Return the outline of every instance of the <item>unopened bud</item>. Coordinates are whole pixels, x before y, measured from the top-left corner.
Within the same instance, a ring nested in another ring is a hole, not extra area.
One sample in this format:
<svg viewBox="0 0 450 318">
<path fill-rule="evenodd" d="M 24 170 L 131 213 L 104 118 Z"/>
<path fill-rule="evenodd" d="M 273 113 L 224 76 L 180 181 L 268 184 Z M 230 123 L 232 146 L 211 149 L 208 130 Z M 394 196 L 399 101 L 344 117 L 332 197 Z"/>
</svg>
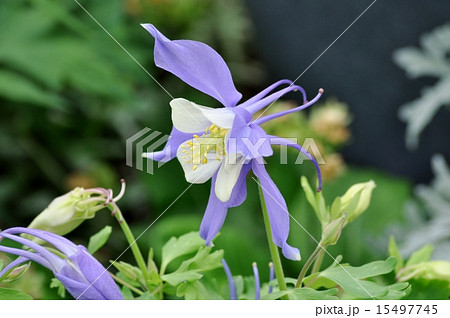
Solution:
<svg viewBox="0 0 450 318">
<path fill-rule="evenodd" d="M 29 262 L 25 264 L 24 265 L 18 266 L 13 269 L 6 275 L 0 280 L 4 283 L 6 283 L 14 281 L 21 277 L 29 268 L 30 267 L 30 263 Z"/>
<path fill-rule="evenodd" d="M 323 231 L 322 236 L 320 243 L 323 246 L 328 246 L 335 245 L 337 242 L 341 234 L 343 228 L 346 222 L 346 215 L 344 214 L 339 218 L 333 221 L 325 227 Z"/>
<path fill-rule="evenodd" d="M 368 207 L 370 203 L 371 199 L 372 191 L 376 186 L 375 182 L 371 180 L 371 181 L 363 183 L 356 184 L 349 188 L 345 194 L 341 198 L 341 207 L 340 214 L 347 213 L 347 223 L 351 222 L 364 212 Z"/>
<path fill-rule="evenodd" d="M 45 210 L 38 215 L 31 223 L 28 228 L 38 229 L 54 233 L 60 235 L 64 235 L 70 232 L 81 224 L 84 220 L 89 219 L 94 217 L 97 210 L 98 202 L 91 204 L 83 204 L 83 201 L 89 199 L 89 194 L 87 194 L 83 188 L 78 187 L 73 190 L 61 196 L 54 199 Z"/>
<path fill-rule="evenodd" d="M 85 220 L 95 217 L 96 212 L 104 208 L 109 204 L 113 205 L 114 209 L 116 207 L 115 202 L 121 198 L 125 190 L 125 184 L 122 179 L 122 188 L 118 196 L 113 199 L 112 190 L 100 188 L 85 189 L 78 187 L 71 191 L 61 196 L 54 199 L 45 210 L 38 215 L 31 223 L 28 228 L 43 230 L 59 235 L 64 235 L 70 232 L 76 228 Z M 34 237 L 32 241 L 38 241 Z"/>
<path fill-rule="evenodd" d="M 450 262 L 446 261 L 429 261 L 405 267 L 399 271 L 396 277 L 397 281 L 407 281 L 411 279 L 417 279 L 436 280 L 447 281 L 450 289 Z"/>
</svg>

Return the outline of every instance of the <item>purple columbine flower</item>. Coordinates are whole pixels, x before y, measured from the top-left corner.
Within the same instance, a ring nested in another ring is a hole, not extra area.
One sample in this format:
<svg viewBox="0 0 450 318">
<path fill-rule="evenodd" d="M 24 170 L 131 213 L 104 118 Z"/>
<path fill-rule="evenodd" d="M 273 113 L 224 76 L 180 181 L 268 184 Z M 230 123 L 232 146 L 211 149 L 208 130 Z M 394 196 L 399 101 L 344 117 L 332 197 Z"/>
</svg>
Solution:
<svg viewBox="0 0 450 318">
<path fill-rule="evenodd" d="M 116 284 L 107 271 L 87 250 L 84 246 L 76 245 L 65 238 L 52 233 L 40 230 L 19 227 L 15 227 L 0 232 L 0 241 L 5 238 L 19 243 L 28 249 L 20 249 L 0 245 L 0 251 L 19 256 L 18 258 L 6 266 L 0 273 L 0 277 L 16 266 L 28 261 L 33 261 L 51 270 L 59 281 L 60 280 L 67 290 L 75 299 L 86 300 L 119 300 L 124 299 Z M 18 235 L 21 234 L 26 234 L 40 239 L 52 245 L 58 252 L 61 256 L 55 254 L 44 247 L 32 241 Z"/>
<path fill-rule="evenodd" d="M 314 99 L 308 102 L 304 89 L 288 80 L 281 80 L 273 84 L 245 102 L 238 104 L 242 96 L 235 88 L 229 69 L 220 55 L 205 43 L 188 40 L 177 40 L 171 41 L 150 24 L 141 25 L 155 38 L 154 60 L 157 66 L 172 73 L 191 86 L 211 96 L 220 102 L 225 108 L 211 108 L 199 105 L 182 98 L 177 98 L 171 101 L 173 128 L 169 139 L 162 151 L 142 154 L 143 156 L 156 161 L 165 162 L 177 157 L 181 164 L 187 181 L 191 183 L 203 183 L 212 178 L 211 192 L 208 204 L 200 229 L 200 236 L 210 245 L 222 226 L 226 216 L 228 208 L 240 205 L 246 199 L 246 177 L 250 169 L 259 178 L 268 211 L 274 243 L 281 248 L 284 256 L 289 259 L 300 260 L 300 250 L 287 244 L 289 229 L 289 217 L 285 200 L 265 169 L 263 157 L 270 157 L 273 153 L 271 145 L 281 145 L 296 148 L 311 160 L 316 167 L 319 177 L 319 190 L 321 186 L 321 180 L 319 166 L 312 156 L 297 144 L 287 139 L 267 135 L 260 125 L 265 122 L 306 108 L 315 103 L 323 93 L 322 88 Z M 290 91 L 301 91 L 303 98 L 303 104 L 292 109 L 251 120 L 254 114 Z M 280 85 L 290 85 L 274 92 Z"/>
</svg>

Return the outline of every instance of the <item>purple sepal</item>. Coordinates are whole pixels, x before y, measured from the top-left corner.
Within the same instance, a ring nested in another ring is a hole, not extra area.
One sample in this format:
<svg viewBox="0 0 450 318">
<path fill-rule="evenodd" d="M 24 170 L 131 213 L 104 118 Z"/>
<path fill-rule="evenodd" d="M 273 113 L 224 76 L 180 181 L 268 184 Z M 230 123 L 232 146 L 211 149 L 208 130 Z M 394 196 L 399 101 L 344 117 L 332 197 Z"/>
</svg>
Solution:
<svg viewBox="0 0 450 318">
<path fill-rule="evenodd" d="M 286 242 L 289 234 L 289 215 L 286 203 L 282 195 L 268 174 L 263 164 L 259 164 L 254 160 L 252 163 L 252 169 L 254 173 L 259 179 L 260 185 L 262 189 L 267 210 L 269 217 L 272 234 L 272 237 L 274 244 L 281 248 L 284 256 L 289 259 L 299 261 L 300 259 L 300 253 L 298 249 L 291 246 Z"/>
<path fill-rule="evenodd" d="M 157 66 L 174 74 L 186 83 L 202 92 L 211 96 L 227 107 L 235 107 L 242 96 L 236 89 L 233 82 L 231 74 L 223 58 L 213 49 L 209 46 L 200 42 L 189 40 L 177 40 L 171 41 L 161 33 L 151 24 L 141 24 L 155 39 L 154 59 Z"/>
<path fill-rule="evenodd" d="M 145 157 L 152 160 L 162 162 L 167 162 L 171 160 L 176 157 L 177 150 L 181 144 L 187 140 L 192 138 L 193 134 L 181 132 L 174 127 L 173 127 L 168 140 L 164 147 L 164 149 L 160 151 L 145 154 Z"/>
<path fill-rule="evenodd" d="M 251 167 L 250 163 L 243 166 L 237 181 L 232 191 L 230 199 L 226 202 L 222 202 L 216 197 L 215 190 L 215 185 L 217 173 L 212 178 L 210 195 L 207 207 L 203 217 L 199 232 L 201 237 L 205 240 L 205 244 L 208 246 L 212 246 L 212 240 L 219 232 L 224 222 L 228 208 L 240 205 L 245 199 L 247 195 L 246 182 L 246 177 Z"/>
</svg>

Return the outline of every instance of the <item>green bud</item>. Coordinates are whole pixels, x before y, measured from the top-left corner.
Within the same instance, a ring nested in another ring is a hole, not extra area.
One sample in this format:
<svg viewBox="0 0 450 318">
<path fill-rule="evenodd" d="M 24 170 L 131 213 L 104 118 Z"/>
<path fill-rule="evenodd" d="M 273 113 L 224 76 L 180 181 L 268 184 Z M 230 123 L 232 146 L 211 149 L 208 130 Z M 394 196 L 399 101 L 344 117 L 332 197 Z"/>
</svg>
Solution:
<svg viewBox="0 0 450 318">
<path fill-rule="evenodd" d="M 98 210 L 99 202 L 94 202 L 91 204 L 84 204 L 85 200 L 89 199 L 90 195 L 82 188 L 78 187 L 66 194 L 56 198 L 50 203 L 48 207 L 35 218 L 28 227 L 35 229 L 39 229 L 51 232 L 60 235 L 64 235 L 70 232 L 79 226 L 84 220 L 93 218 Z"/>
<path fill-rule="evenodd" d="M 329 246 L 334 245 L 336 244 L 341 234 L 343 228 L 346 223 L 346 215 L 344 214 L 339 218 L 335 220 L 334 220 L 324 228 L 321 239 L 320 244 L 325 247 L 325 246 Z"/>
<path fill-rule="evenodd" d="M 418 279 L 422 278 L 428 280 L 441 280 L 449 282 L 449 289 L 450 287 L 450 261 L 430 261 L 405 267 L 399 271 L 396 277 L 397 281 L 406 281 L 412 279 Z"/>
<path fill-rule="evenodd" d="M 120 276 L 128 282 L 134 285 L 137 284 L 136 287 L 140 285 L 138 284 L 145 286 L 145 280 L 142 273 L 140 269 L 130 264 L 125 262 L 120 261 L 118 262 L 112 262 L 113 266 L 118 270 L 120 274 L 117 274 Z"/>
<path fill-rule="evenodd" d="M 14 281 L 21 277 L 29 268 L 30 267 L 30 263 L 29 262 L 23 265 L 19 266 L 18 266 L 9 271 L 9 272 L 0 279 L 3 283 L 13 282 Z"/>
<path fill-rule="evenodd" d="M 364 212 L 369 206 L 373 190 L 376 186 L 375 182 L 371 180 L 371 181 L 363 183 L 359 183 L 354 185 L 348 189 L 346 193 L 340 198 L 340 215 L 346 212 L 347 216 L 347 223 L 351 222 Z"/>
<path fill-rule="evenodd" d="M 113 215 L 117 208 L 116 202 L 122 197 L 125 191 L 125 181 L 121 179 L 122 187 L 120 193 L 114 198 L 111 190 L 101 188 L 85 189 L 78 187 L 62 196 L 55 198 L 46 209 L 35 218 L 28 227 L 30 228 L 44 230 L 59 235 L 64 235 L 72 231 L 80 225 L 85 220 L 95 217 L 96 212 L 110 205 Z M 38 239 L 30 238 L 35 241 L 39 241 Z"/>
</svg>

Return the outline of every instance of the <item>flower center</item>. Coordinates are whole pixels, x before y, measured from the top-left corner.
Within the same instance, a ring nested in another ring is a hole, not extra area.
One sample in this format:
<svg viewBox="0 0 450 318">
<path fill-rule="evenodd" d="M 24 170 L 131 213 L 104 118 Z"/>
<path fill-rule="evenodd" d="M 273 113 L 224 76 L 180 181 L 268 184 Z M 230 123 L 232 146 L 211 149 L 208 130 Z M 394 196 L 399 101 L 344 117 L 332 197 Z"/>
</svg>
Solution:
<svg viewBox="0 0 450 318">
<path fill-rule="evenodd" d="M 181 146 L 183 154 L 182 159 L 188 164 L 193 164 L 192 170 L 196 170 L 199 164 L 207 164 L 209 159 L 212 159 L 209 155 L 214 155 L 213 159 L 220 160 L 225 156 L 225 136 L 229 129 L 224 129 L 214 124 L 207 128 L 205 132 L 201 136 L 193 135 L 193 138 Z"/>
</svg>

